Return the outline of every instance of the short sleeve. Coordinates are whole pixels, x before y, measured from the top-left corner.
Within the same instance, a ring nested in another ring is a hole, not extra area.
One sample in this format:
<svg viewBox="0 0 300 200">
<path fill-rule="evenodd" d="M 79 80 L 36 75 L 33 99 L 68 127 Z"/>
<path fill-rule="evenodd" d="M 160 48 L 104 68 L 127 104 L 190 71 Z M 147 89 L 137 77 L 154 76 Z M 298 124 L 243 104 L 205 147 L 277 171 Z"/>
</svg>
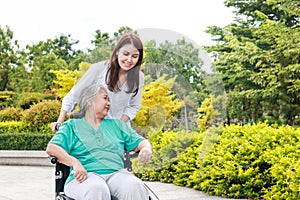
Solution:
<svg viewBox="0 0 300 200">
<path fill-rule="evenodd" d="M 68 153 L 70 153 L 73 145 L 73 139 L 74 135 L 71 127 L 69 123 L 67 122 L 65 122 L 56 133 L 52 138 L 49 143 L 52 143 L 57 145 L 61 147 Z"/>
<path fill-rule="evenodd" d="M 127 124 L 121 120 L 118 120 L 119 124 L 119 129 L 120 127 L 124 140 L 125 150 L 127 151 L 131 151 L 135 149 L 145 138 L 140 135 L 132 128 Z"/>
</svg>

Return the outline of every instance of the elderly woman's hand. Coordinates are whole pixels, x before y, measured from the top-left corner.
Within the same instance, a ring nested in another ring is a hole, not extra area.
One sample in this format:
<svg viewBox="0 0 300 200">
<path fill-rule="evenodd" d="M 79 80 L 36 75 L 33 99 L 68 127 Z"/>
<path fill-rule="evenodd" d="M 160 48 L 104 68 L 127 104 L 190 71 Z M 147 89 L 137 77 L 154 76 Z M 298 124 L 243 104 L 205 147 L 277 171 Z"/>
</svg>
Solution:
<svg viewBox="0 0 300 200">
<path fill-rule="evenodd" d="M 138 157 L 138 161 L 143 163 L 147 163 L 151 158 L 152 156 L 152 152 L 151 148 L 145 147 L 143 147 L 140 151 Z"/>
<path fill-rule="evenodd" d="M 77 161 L 73 166 L 73 171 L 75 179 L 81 183 L 87 179 L 87 172 L 80 162 L 77 159 Z"/>
</svg>

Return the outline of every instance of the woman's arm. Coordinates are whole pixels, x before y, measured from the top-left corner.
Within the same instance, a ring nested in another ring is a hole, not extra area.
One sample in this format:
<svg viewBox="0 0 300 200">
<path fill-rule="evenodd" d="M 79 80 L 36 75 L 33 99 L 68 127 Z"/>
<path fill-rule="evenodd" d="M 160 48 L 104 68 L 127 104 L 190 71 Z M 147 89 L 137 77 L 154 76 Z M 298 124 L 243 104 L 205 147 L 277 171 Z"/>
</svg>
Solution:
<svg viewBox="0 0 300 200">
<path fill-rule="evenodd" d="M 72 88 L 66 95 L 63 99 L 62 103 L 62 107 L 60 113 L 60 114 L 56 122 L 51 123 L 50 127 L 53 132 L 57 132 L 56 127 L 57 123 L 63 123 L 68 112 L 69 114 L 73 109 L 81 94 L 86 87 L 92 84 L 97 82 L 98 79 L 100 79 L 101 74 L 106 72 L 106 65 L 107 67 L 106 61 L 102 61 L 102 62 L 91 65 L 84 75 L 82 77 Z"/>
<path fill-rule="evenodd" d="M 58 162 L 62 163 L 68 166 L 73 166 L 74 174 L 75 179 L 80 182 L 83 182 L 87 177 L 87 172 L 83 166 L 79 161 L 79 160 L 74 157 L 70 155 L 61 147 L 55 144 L 51 143 L 49 143 L 46 149 L 46 153 L 51 156 L 53 156 L 57 158 Z"/>
<path fill-rule="evenodd" d="M 52 122 L 50 126 L 51 130 L 54 132 L 58 131 L 57 130 L 57 124 L 62 124 L 64 121 L 67 114 L 67 112 L 65 110 L 61 109 L 57 122 Z"/>
<path fill-rule="evenodd" d="M 90 66 L 89 68 L 79 80 L 72 88 L 68 93 L 63 99 L 62 104 L 62 110 L 67 111 L 65 112 L 70 113 L 73 109 L 80 96 L 86 87 L 90 86 L 92 84 L 97 83 L 98 79 L 100 79 L 101 74 L 105 73 L 105 67 L 106 69 L 105 61 L 99 63 L 97 63 Z"/>
</svg>

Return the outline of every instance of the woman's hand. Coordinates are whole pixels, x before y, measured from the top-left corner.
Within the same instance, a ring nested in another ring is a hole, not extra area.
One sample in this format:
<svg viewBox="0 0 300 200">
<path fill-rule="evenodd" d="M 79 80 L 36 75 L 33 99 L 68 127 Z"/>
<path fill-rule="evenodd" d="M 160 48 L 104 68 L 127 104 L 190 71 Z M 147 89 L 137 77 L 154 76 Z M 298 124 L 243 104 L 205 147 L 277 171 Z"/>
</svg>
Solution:
<svg viewBox="0 0 300 200">
<path fill-rule="evenodd" d="M 64 121 L 65 118 L 67 114 L 67 112 L 61 109 L 59 116 L 57 120 L 57 122 L 52 122 L 50 126 L 51 129 L 54 133 L 57 132 L 57 131 L 59 127 Z"/>
<path fill-rule="evenodd" d="M 87 172 L 80 162 L 76 159 L 76 161 L 74 165 L 73 166 L 73 170 L 74 176 L 77 181 L 81 183 L 87 179 Z"/>
<path fill-rule="evenodd" d="M 152 156 L 152 152 L 151 148 L 145 147 L 141 148 L 141 149 L 138 156 L 138 161 L 144 163 L 150 162 L 148 161 L 150 160 Z"/>
<path fill-rule="evenodd" d="M 125 122 L 131 121 L 130 120 L 130 119 L 127 115 L 123 114 L 120 119 Z"/>
<path fill-rule="evenodd" d="M 50 126 L 51 129 L 54 133 L 58 131 L 57 130 L 60 128 L 58 127 L 62 124 L 59 122 L 52 122 Z"/>
<path fill-rule="evenodd" d="M 56 157 L 58 162 L 62 163 L 68 166 L 72 166 L 73 167 L 73 171 L 70 173 L 73 173 L 76 180 L 80 182 L 80 183 L 87 179 L 87 172 L 83 166 L 78 159 L 70 155 L 61 147 L 55 144 L 51 143 L 50 143 L 47 145 L 46 152 L 48 155 Z"/>
</svg>

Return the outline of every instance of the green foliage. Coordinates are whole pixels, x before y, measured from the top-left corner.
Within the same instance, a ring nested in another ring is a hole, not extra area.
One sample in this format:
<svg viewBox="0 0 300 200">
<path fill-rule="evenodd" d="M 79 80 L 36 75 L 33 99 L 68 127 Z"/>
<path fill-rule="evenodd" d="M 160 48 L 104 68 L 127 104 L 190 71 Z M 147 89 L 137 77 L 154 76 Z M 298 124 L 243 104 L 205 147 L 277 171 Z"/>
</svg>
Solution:
<svg viewBox="0 0 300 200">
<path fill-rule="evenodd" d="M 52 100 L 50 101 L 46 101 L 40 102 L 34 105 L 29 109 L 24 111 L 23 114 L 22 121 L 26 122 L 29 126 L 39 128 L 37 127 L 41 127 L 44 125 L 57 120 L 57 115 L 60 111 L 61 106 L 61 102 L 56 100 Z"/>
<path fill-rule="evenodd" d="M 13 105 L 13 100 L 14 92 L 10 91 L 0 91 L 0 108 L 3 108 L 8 107 L 12 105 Z"/>
<path fill-rule="evenodd" d="M 40 58 L 44 56 L 55 55 L 55 58 L 63 60 L 68 64 L 69 64 L 74 61 L 77 57 L 77 56 L 81 54 L 83 52 L 80 50 L 75 50 L 74 47 L 79 41 L 77 40 L 73 40 L 70 35 L 65 35 L 61 34 L 60 36 L 56 37 L 53 39 L 48 39 L 45 41 L 41 41 L 35 44 L 31 45 L 27 45 L 26 47 L 27 53 L 26 51 L 27 58 L 29 62 L 29 66 L 32 67 L 34 62 L 39 60 Z"/>
<path fill-rule="evenodd" d="M 210 94 L 210 98 L 206 98 L 202 103 L 201 107 L 199 108 L 198 109 L 198 116 L 197 123 L 200 130 L 204 131 L 210 127 L 215 126 L 223 125 L 224 121 L 225 115 L 223 112 L 225 97 L 220 95 L 221 96 L 216 97 Z"/>
<path fill-rule="evenodd" d="M 263 153 L 265 161 L 270 165 L 270 175 L 272 179 L 272 184 L 270 188 L 266 188 L 265 192 L 264 199 L 299 199 L 300 197 L 299 189 L 300 185 L 299 181 L 300 179 L 300 147 L 299 143 L 300 137 L 300 129 L 295 130 L 291 127 L 287 126 L 281 126 L 276 132 L 276 137 L 274 134 L 272 144 L 273 148 L 269 148 L 266 152 Z"/>
<path fill-rule="evenodd" d="M 212 128 L 202 133 L 194 133 L 190 136 L 188 132 L 153 132 L 148 136 L 153 146 L 153 157 L 149 164 L 139 164 L 134 159 L 134 173 L 138 176 L 147 180 L 168 182 L 183 186 L 192 187 L 210 194 L 231 198 L 272 199 L 299 199 L 300 159 L 300 129 L 296 129 L 290 126 L 271 126 L 266 123 L 258 123 L 260 124 L 242 126 L 238 125 L 232 125 L 221 128 Z M 187 141 L 185 146 L 182 141 Z"/>
<path fill-rule="evenodd" d="M 193 183 L 193 180 L 190 179 L 190 177 L 194 172 L 194 171 L 198 169 L 197 161 L 201 151 L 201 147 L 203 140 L 203 134 L 201 133 L 197 133 L 195 137 L 194 141 L 186 150 L 183 154 L 178 157 L 177 164 L 173 166 L 175 170 L 174 174 L 174 178 L 175 176 L 173 183 L 180 186 L 185 186 L 192 187 L 197 183 Z"/>
<path fill-rule="evenodd" d="M 132 28 L 121 26 L 117 32 L 114 32 L 113 37 L 110 36 L 109 33 L 98 30 L 95 31 L 94 40 L 90 41 L 94 44 L 94 49 L 88 49 L 89 53 L 89 57 L 85 60 L 90 63 L 95 63 L 100 61 L 107 60 L 110 58 L 112 52 L 115 45 L 123 33 L 128 32 L 133 32 Z"/>
<path fill-rule="evenodd" d="M 76 80 L 77 82 L 80 78 L 81 80 L 81 78 L 89 68 L 91 65 L 90 63 L 86 62 L 81 62 L 79 65 L 79 69 L 77 74 L 76 76 Z"/>
<path fill-rule="evenodd" d="M 53 81 L 55 78 L 54 74 L 49 71 L 52 70 L 64 69 L 68 67 L 67 63 L 63 59 L 59 58 L 54 54 L 48 54 L 39 57 L 35 57 L 34 60 L 34 64 L 31 69 L 30 74 L 31 79 L 28 82 L 28 86 L 32 91 L 37 92 L 43 92 L 47 89 L 51 89 L 53 86 Z"/>
<path fill-rule="evenodd" d="M 299 83 L 300 72 L 299 68 L 300 48 L 300 37 L 299 20 L 300 12 L 298 7 L 299 1 L 293 0 L 251 1 L 241 1 L 227 0 L 225 5 L 234 7 L 237 16 L 235 22 L 223 28 L 215 27 L 210 27 L 206 32 L 212 34 L 217 43 L 213 46 L 204 48 L 215 55 L 214 67 L 216 71 L 221 72 L 227 94 L 229 94 L 227 107 L 228 113 L 228 118 L 245 124 L 250 120 L 255 122 L 264 120 L 264 116 L 271 116 L 275 121 L 280 120 L 285 124 L 294 125 L 296 116 L 298 116 L 300 110 L 299 103 L 300 90 Z"/>
<path fill-rule="evenodd" d="M 11 107 L 7 107 L 9 108 L 6 108 L 2 110 L 0 110 L 0 122 L 11 121 L 19 121 L 21 118 L 21 114 L 22 110 L 19 108 Z"/>
<path fill-rule="evenodd" d="M 18 48 L 19 47 L 18 42 L 17 40 L 13 40 L 13 32 L 7 25 L 5 29 L 3 29 L 0 25 L 0 91 L 9 90 L 7 91 L 11 90 L 12 85 L 10 85 L 11 76 L 13 76 L 13 74 L 16 68 L 20 63 Z"/>
<path fill-rule="evenodd" d="M 47 94 L 36 92 L 22 92 L 20 95 L 19 93 L 17 97 L 15 97 L 15 101 L 14 103 L 16 107 L 19 107 L 25 110 L 25 109 L 29 109 L 32 105 L 36 104 L 44 100 L 49 100 L 54 98 L 52 94 Z"/>
<path fill-rule="evenodd" d="M 136 159 L 133 163 L 134 167 L 133 167 L 135 174 L 142 177 L 144 179 L 159 181 L 168 182 L 173 182 L 176 175 L 175 172 L 175 168 L 177 161 L 178 157 L 185 152 L 185 151 L 193 142 L 196 134 L 194 132 L 184 131 L 176 131 L 178 132 L 171 131 L 162 132 L 151 133 L 155 135 L 148 137 L 148 138 L 151 143 L 153 147 L 153 153 L 152 158 L 147 165 L 143 165 L 136 162 Z"/>
<path fill-rule="evenodd" d="M 196 125 L 195 118 L 198 106 L 208 94 L 206 86 L 204 82 L 206 72 L 202 69 L 203 63 L 199 55 L 201 55 L 201 49 L 182 38 L 175 41 L 164 41 L 158 44 L 154 41 L 149 41 L 144 44 L 145 52 L 143 72 L 150 78 L 144 81 L 148 84 L 157 80 L 162 76 L 166 76 L 166 79 L 176 78 L 171 90 L 183 104 L 182 108 L 176 114 L 176 120 L 171 120 L 171 126 L 181 129 L 183 128 L 191 130 L 192 129 L 196 129 Z"/>
<path fill-rule="evenodd" d="M 212 100 L 212 96 L 211 98 L 207 98 L 203 101 L 201 106 L 198 110 L 198 118 L 197 123 L 200 130 L 206 130 L 211 122 L 213 109 Z"/>
<path fill-rule="evenodd" d="M 6 141 L 4 142 L 0 142 L 0 149 L 3 150 L 45 150 L 49 141 L 53 137 L 53 133 L 48 134 L 44 134 L 30 133 L 31 134 L 25 133 L 17 133 L 19 134 L 13 133 L 3 133 L 5 134 L 0 134 L 0 141 Z"/>
<path fill-rule="evenodd" d="M 28 133 L 30 132 L 30 128 L 25 122 L 19 121 L 7 121 L 5 122 L 0 122 L 0 134 L 17 133 Z"/>
<path fill-rule="evenodd" d="M 174 84 L 176 77 L 165 81 L 166 75 L 162 76 L 154 82 L 144 85 L 143 90 L 143 95 L 140 109 L 137 113 L 134 122 L 138 125 L 146 128 L 151 127 L 161 129 L 164 125 L 165 117 L 171 119 L 175 117 L 175 113 L 182 107 L 183 103 L 178 99 L 174 93 L 172 93 L 171 89 Z"/>
<path fill-rule="evenodd" d="M 298 189 L 291 189 L 291 184 L 297 184 L 293 188 L 299 187 L 299 182 L 287 184 L 285 183 L 295 181 L 289 174 L 288 170 L 292 168 L 297 172 L 299 169 L 296 164 L 299 159 L 299 147 L 298 142 L 300 138 L 299 131 L 297 132 L 292 128 L 288 126 L 282 126 L 274 129 L 266 124 L 258 124 L 252 126 L 248 125 L 244 126 L 232 125 L 223 129 L 222 135 L 218 138 L 218 142 L 214 145 L 210 152 L 203 157 L 199 157 L 197 161 L 198 167 L 190 177 L 193 187 L 204 191 L 208 193 L 223 196 L 234 198 L 249 198 L 258 199 L 264 197 L 281 196 L 281 198 L 274 199 L 293 199 L 298 193 Z M 286 181 L 288 177 L 291 181 Z M 284 172 L 284 178 L 281 176 Z"/>
<path fill-rule="evenodd" d="M 73 71 L 67 70 L 51 70 L 49 71 L 56 75 L 56 80 L 53 81 L 56 86 L 52 90 L 55 94 L 56 92 L 57 97 L 61 99 L 69 92 L 74 85 L 76 81 L 76 77 L 78 73 L 78 71 L 77 70 Z"/>
<path fill-rule="evenodd" d="M 145 44 L 145 66 L 144 70 L 146 75 L 151 75 L 151 78 L 155 80 L 159 78 L 162 74 L 168 74 L 168 78 L 178 76 L 178 82 L 182 83 L 186 82 L 192 85 L 193 90 L 198 91 L 202 90 L 203 84 L 203 74 L 206 74 L 201 68 L 203 62 L 199 56 L 199 49 L 195 47 L 190 43 L 183 38 L 181 38 L 174 43 L 169 41 L 165 41 L 157 45 L 155 41 L 150 41 Z"/>
</svg>

